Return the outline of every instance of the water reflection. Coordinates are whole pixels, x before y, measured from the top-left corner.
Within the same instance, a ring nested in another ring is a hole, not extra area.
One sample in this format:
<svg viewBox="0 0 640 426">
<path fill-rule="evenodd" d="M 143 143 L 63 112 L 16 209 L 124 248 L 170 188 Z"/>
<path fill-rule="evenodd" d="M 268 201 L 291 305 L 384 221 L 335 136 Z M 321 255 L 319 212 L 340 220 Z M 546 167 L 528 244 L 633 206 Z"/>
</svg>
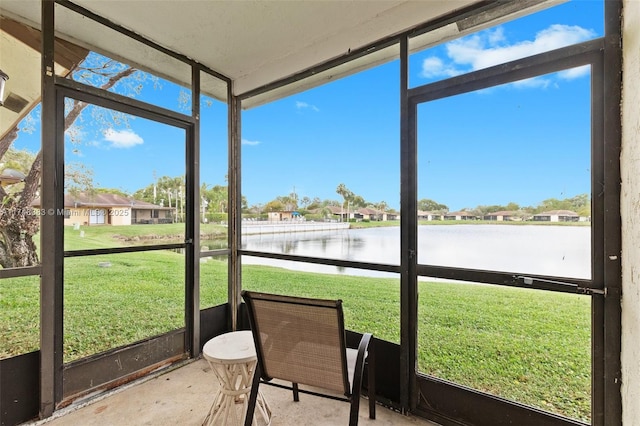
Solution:
<svg viewBox="0 0 640 426">
<path fill-rule="evenodd" d="M 558 276 L 589 279 L 591 275 L 590 262 L 591 253 L 590 248 L 591 228 L 587 226 L 546 226 L 534 225 L 520 226 L 498 225 L 458 225 L 454 226 L 420 226 L 418 259 L 420 263 L 435 265 Z"/>
<path fill-rule="evenodd" d="M 242 249 L 288 254 L 355 260 L 362 254 L 369 256 L 368 252 L 372 243 L 381 239 L 388 240 L 391 236 L 384 233 L 375 233 L 376 229 L 362 229 L 358 230 L 336 230 L 296 233 L 278 233 L 242 236 Z M 384 228 L 386 232 L 398 228 Z"/>
<path fill-rule="evenodd" d="M 590 262 L 590 248 L 591 228 L 587 226 L 551 226 L 529 225 L 521 226 L 499 225 L 463 225 L 433 226 L 428 225 L 418 227 L 418 259 L 421 264 L 568 277 L 589 279 L 591 275 Z M 400 227 L 381 228 L 242 236 L 242 248 L 247 250 L 396 265 L 400 264 Z M 391 276 L 387 273 L 304 263 L 245 257 L 243 263 L 274 265 L 290 269 L 326 273 L 372 276 Z"/>
</svg>

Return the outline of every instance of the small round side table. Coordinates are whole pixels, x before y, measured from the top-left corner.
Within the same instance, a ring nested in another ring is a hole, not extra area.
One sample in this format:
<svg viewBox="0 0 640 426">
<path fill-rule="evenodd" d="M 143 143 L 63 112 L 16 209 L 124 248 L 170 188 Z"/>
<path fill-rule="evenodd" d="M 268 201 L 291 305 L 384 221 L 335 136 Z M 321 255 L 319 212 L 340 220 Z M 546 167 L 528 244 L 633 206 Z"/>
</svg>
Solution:
<svg viewBox="0 0 640 426">
<path fill-rule="evenodd" d="M 243 425 L 246 414 L 253 376 L 257 365 L 257 358 L 253 338 L 251 331 L 237 331 L 227 333 L 214 337 L 205 344 L 203 350 L 203 355 L 220 382 L 220 386 L 215 396 L 213 403 L 202 426 L 219 425 Z M 271 409 L 261 392 L 259 390 L 252 425 L 261 426 L 271 425 Z M 241 411 L 237 406 L 241 404 Z"/>
</svg>

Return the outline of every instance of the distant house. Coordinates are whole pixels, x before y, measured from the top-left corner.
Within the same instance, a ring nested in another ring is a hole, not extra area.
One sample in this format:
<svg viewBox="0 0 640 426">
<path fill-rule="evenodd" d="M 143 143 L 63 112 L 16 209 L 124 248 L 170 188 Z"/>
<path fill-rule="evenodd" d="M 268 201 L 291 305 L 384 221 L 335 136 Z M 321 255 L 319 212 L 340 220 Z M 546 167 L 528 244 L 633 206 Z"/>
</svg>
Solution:
<svg viewBox="0 0 640 426">
<path fill-rule="evenodd" d="M 450 212 L 445 214 L 444 216 L 444 220 L 476 220 L 476 216 L 469 212 L 464 211 L 460 211 L 458 212 Z"/>
<path fill-rule="evenodd" d="M 326 206 L 325 208 L 330 211 L 331 215 L 333 216 L 337 216 L 339 217 L 335 220 L 343 221 L 347 221 L 347 219 L 349 215 L 348 211 L 339 206 Z"/>
<path fill-rule="evenodd" d="M 383 220 L 393 221 L 399 219 L 399 213 L 391 212 L 385 212 L 383 218 Z"/>
<path fill-rule="evenodd" d="M 76 195 L 66 194 L 64 198 L 64 225 L 122 225 L 172 223 L 175 208 L 165 207 L 123 196 L 116 194 L 85 194 L 81 193 Z M 35 208 L 40 206 L 40 199 L 36 199 L 32 204 Z"/>
<path fill-rule="evenodd" d="M 533 216 L 533 221 L 550 222 L 576 222 L 580 221 L 580 216 L 575 212 L 567 210 L 554 210 L 540 213 Z"/>
<path fill-rule="evenodd" d="M 281 221 L 298 220 L 302 218 L 299 212 L 290 210 L 285 211 L 275 211 L 267 213 L 269 221 Z"/>
<path fill-rule="evenodd" d="M 373 221 L 382 221 L 385 216 L 385 212 L 384 212 L 380 210 L 368 208 L 360 208 L 356 211 L 361 217 L 363 219 Z"/>
<path fill-rule="evenodd" d="M 443 215 L 439 213 L 432 212 L 426 211 L 422 211 L 418 210 L 417 215 L 417 219 L 420 220 L 425 220 L 429 221 L 436 220 L 443 220 Z"/>
<path fill-rule="evenodd" d="M 378 221 L 397 220 L 397 214 L 386 212 L 380 210 L 367 208 L 360 208 L 352 210 L 346 210 L 339 206 L 325 206 L 331 212 L 332 216 L 338 216 L 338 220 L 343 221 L 354 219 L 355 220 L 371 220 Z"/>
<path fill-rule="evenodd" d="M 363 209 L 358 209 L 357 214 L 362 218 L 369 218 L 370 220 L 381 221 L 389 221 L 398 220 L 398 214 L 393 212 L 386 212 L 381 210 L 365 208 L 361 208 Z M 358 219 L 358 216 L 350 216 L 350 217 Z"/>
<path fill-rule="evenodd" d="M 521 221 L 524 219 L 521 212 L 515 211 L 499 211 L 497 212 L 489 213 L 483 216 L 483 219 L 489 221 Z"/>
</svg>

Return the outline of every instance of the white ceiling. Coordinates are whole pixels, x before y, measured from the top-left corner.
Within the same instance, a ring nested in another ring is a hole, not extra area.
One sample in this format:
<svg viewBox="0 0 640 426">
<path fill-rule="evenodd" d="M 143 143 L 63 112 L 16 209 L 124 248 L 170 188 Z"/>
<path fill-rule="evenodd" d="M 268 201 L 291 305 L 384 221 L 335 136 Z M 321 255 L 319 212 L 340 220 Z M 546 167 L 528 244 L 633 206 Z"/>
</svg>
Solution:
<svg viewBox="0 0 640 426">
<path fill-rule="evenodd" d="M 218 1 L 210 0 L 138 0 L 134 1 L 76 0 L 75 3 L 162 46 L 191 58 L 232 80 L 234 94 L 239 95 L 290 76 L 332 59 L 347 55 L 351 51 L 472 4 L 479 0 L 346 0 L 342 1 L 320 0 L 277 1 L 273 0 Z M 56 10 L 56 27 L 58 36 L 81 46 L 127 62 L 178 83 L 187 84 L 190 80 L 190 68 L 183 63 L 167 56 L 57 5 Z M 291 86 L 243 103 L 243 107 L 266 102 L 321 83 L 326 80 L 351 73 L 374 63 L 380 63 L 397 56 L 397 47 L 359 60 L 332 72 L 327 72 Z M 2 0 L 0 7 L 2 14 L 39 28 L 40 0 Z M 424 37 L 421 45 L 434 44 L 460 35 L 465 31 L 454 23 Z M 511 3 L 506 15 L 522 14 L 524 7 L 542 8 L 557 0 L 523 0 Z M 221 99 L 226 98 L 226 85 L 208 78 L 202 91 Z M 480 22 L 474 30 L 488 23 Z"/>
<path fill-rule="evenodd" d="M 8 29 L 9 23 L 2 19 L 0 35 L 0 69 L 10 77 L 5 83 L 4 107 L 0 108 L 0 137 L 4 137 L 5 132 L 9 130 L 40 102 L 41 87 L 40 82 L 41 57 L 38 51 L 34 50 L 31 46 L 38 41 L 34 36 L 27 43 L 14 37 L 15 32 Z M 22 109 L 9 107 L 9 96 L 18 96 Z M 59 75 L 67 75 L 70 70 L 56 62 L 54 71 Z M 30 36 L 34 34 L 21 33 L 25 36 Z M 62 63 L 69 63 L 63 59 Z"/>
<path fill-rule="evenodd" d="M 478 0 L 443 0 L 417 1 L 395 0 L 373 1 L 159 1 L 140 0 L 131 2 L 113 2 L 89 0 L 79 0 L 79 4 L 96 13 L 148 37 L 162 45 L 186 55 L 234 80 L 235 95 L 243 93 L 325 61 L 345 54 L 349 51 L 472 3 Z"/>
</svg>

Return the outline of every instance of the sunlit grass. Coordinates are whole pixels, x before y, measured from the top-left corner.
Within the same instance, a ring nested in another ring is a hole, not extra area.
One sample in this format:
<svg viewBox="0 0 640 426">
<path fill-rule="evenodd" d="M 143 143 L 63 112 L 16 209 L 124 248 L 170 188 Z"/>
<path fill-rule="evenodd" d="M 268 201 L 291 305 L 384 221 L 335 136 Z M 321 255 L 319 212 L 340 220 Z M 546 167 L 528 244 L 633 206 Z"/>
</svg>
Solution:
<svg viewBox="0 0 640 426">
<path fill-rule="evenodd" d="M 526 289 L 469 284 L 420 283 L 418 338 L 419 349 L 418 362 L 420 371 L 496 395 L 522 402 L 550 411 L 587 421 L 590 417 L 591 390 L 590 355 L 590 297 Z"/>
<path fill-rule="evenodd" d="M 25 277 L 4 279 L 0 280 L 0 359 L 32 351 L 39 349 L 40 311 L 40 279 L 38 275 Z"/>
</svg>

